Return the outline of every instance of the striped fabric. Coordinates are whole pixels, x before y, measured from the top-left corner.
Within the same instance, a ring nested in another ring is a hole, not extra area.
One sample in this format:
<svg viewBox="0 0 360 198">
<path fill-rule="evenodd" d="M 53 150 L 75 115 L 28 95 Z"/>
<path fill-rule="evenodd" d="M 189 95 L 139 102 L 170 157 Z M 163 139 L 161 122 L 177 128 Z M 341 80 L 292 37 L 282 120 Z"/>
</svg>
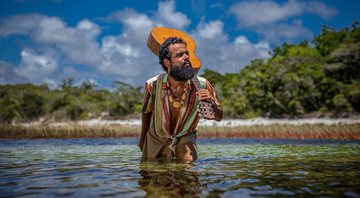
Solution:
<svg viewBox="0 0 360 198">
<path fill-rule="evenodd" d="M 143 106 L 143 113 L 152 113 L 150 128 L 146 137 L 145 144 L 157 143 L 161 145 L 161 147 L 154 145 L 145 145 L 145 152 L 143 149 L 143 158 L 155 158 L 157 154 L 164 145 L 168 146 L 175 153 L 176 143 L 178 138 L 196 131 L 199 120 L 198 111 L 198 107 L 199 101 L 196 95 L 196 90 L 195 85 L 188 79 L 189 87 L 188 91 L 184 104 L 180 109 L 180 114 L 174 131 L 170 131 L 170 112 L 167 90 L 167 74 L 161 74 L 150 79 L 146 82 Z M 211 95 L 216 98 L 215 92 L 208 80 L 198 77 L 200 83 L 204 88 L 208 89 Z M 215 104 L 220 105 L 216 99 Z M 174 153 L 168 155 L 171 157 Z"/>
</svg>

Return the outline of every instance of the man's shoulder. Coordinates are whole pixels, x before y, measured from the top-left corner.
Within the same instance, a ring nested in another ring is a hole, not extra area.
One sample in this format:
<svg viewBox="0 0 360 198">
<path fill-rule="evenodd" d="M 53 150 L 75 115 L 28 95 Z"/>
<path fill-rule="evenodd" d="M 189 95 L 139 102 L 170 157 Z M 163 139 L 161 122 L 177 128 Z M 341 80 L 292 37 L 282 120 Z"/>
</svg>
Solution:
<svg viewBox="0 0 360 198">
<path fill-rule="evenodd" d="M 151 84 L 156 81 L 159 77 L 160 75 L 164 75 L 163 74 L 159 74 L 150 78 L 146 81 L 147 84 Z M 197 76 L 197 77 L 200 82 L 206 83 L 209 81 L 205 78 L 200 76 Z"/>
<path fill-rule="evenodd" d="M 206 78 L 199 76 L 197 76 L 197 78 L 203 88 L 206 88 L 208 86 L 209 82 Z"/>
<path fill-rule="evenodd" d="M 161 74 L 159 74 L 150 78 L 146 81 L 147 84 L 151 84 L 156 81 Z"/>
<path fill-rule="evenodd" d="M 199 81 L 202 82 L 206 83 L 207 82 L 209 81 L 203 77 L 199 76 L 197 76 Z"/>
<path fill-rule="evenodd" d="M 162 77 L 163 80 L 166 76 L 166 73 L 162 73 L 160 74 L 159 74 L 150 78 L 146 81 L 147 84 L 151 84 L 155 82 L 155 81 L 161 77 Z"/>
</svg>

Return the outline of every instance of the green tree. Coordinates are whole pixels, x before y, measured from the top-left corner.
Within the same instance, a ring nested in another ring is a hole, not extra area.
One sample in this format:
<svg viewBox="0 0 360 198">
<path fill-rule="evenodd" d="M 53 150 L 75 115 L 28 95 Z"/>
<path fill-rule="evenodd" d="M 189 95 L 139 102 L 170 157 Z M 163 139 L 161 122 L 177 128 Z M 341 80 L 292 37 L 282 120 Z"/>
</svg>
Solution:
<svg viewBox="0 0 360 198">
<path fill-rule="evenodd" d="M 322 31 L 320 35 L 314 37 L 313 42 L 315 45 L 317 49 L 323 56 L 327 56 L 328 55 L 338 47 L 344 40 L 345 39 L 348 32 L 348 28 L 343 29 L 339 31 L 336 31 L 335 29 L 327 27 L 328 26 L 322 26 Z"/>
<path fill-rule="evenodd" d="M 17 117 L 19 117 L 19 115 L 18 111 L 20 103 L 17 99 L 12 96 L 11 92 L 12 92 L 11 88 L 8 87 L 10 86 L 5 85 L 1 85 L 0 88 L 0 122 L 3 123 L 9 123 Z"/>
<path fill-rule="evenodd" d="M 85 80 L 81 85 L 81 89 L 82 89 L 86 91 L 90 91 L 94 90 L 97 86 L 98 85 L 94 82 L 90 80 Z"/>
<path fill-rule="evenodd" d="M 62 79 L 60 84 L 59 85 L 60 88 L 63 89 L 69 88 L 74 86 L 74 78 L 70 77 Z"/>
<path fill-rule="evenodd" d="M 223 76 L 219 73 L 215 71 L 209 69 L 205 69 L 202 75 L 200 76 L 202 76 L 211 82 L 211 83 L 214 87 L 219 84 L 221 84 L 221 82 L 225 80 L 225 77 Z"/>
<path fill-rule="evenodd" d="M 119 94 L 119 97 L 115 97 L 115 100 L 113 105 L 112 106 L 111 114 L 121 116 L 137 112 L 138 113 L 140 112 L 142 100 L 142 95 L 141 91 L 142 87 L 136 87 L 136 88 L 131 85 L 124 82 L 119 81 L 115 81 L 113 85 L 116 89 L 114 93 Z"/>
</svg>

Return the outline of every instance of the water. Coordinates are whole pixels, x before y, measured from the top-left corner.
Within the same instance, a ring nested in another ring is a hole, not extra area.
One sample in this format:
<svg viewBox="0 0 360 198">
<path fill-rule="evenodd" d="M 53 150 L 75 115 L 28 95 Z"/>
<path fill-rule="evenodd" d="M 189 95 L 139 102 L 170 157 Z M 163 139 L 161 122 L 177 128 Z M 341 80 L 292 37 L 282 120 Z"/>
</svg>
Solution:
<svg viewBox="0 0 360 198">
<path fill-rule="evenodd" d="M 198 139 L 198 154 L 199 160 L 192 164 L 186 164 L 171 162 L 141 162 L 140 153 L 136 145 L 138 139 L 130 138 L 120 138 L 118 139 L 77 139 L 63 140 L 59 139 L 39 140 L 0 140 L 0 197 L 101 197 L 105 196 L 120 197 L 227 197 L 360 197 L 360 142 L 326 141 L 263 140 L 251 139 Z"/>
</svg>

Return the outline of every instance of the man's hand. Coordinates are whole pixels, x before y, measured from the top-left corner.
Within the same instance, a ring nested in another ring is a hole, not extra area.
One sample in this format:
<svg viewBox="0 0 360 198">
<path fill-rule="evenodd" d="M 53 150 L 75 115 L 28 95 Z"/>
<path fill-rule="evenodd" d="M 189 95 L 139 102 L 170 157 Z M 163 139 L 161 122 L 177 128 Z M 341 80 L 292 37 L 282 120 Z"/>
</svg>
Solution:
<svg viewBox="0 0 360 198">
<path fill-rule="evenodd" d="M 213 100 L 212 96 L 211 96 L 209 91 L 206 89 L 202 89 L 200 90 L 195 94 L 198 96 L 199 100 L 205 100 L 209 101 L 209 102 Z"/>
<path fill-rule="evenodd" d="M 215 100 L 207 89 L 200 89 L 196 94 L 201 102 L 205 100 L 211 103 L 214 111 L 215 116 L 214 120 L 219 121 L 221 120 L 223 116 L 223 112 L 222 108 L 218 106 L 215 104 Z"/>
<path fill-rule="evenodd" d="M 138 145 L 140 149 L 141 152 L 143 149 L 144 143 L 144 139 L 142 138 L 140 138 Z"/>
<path fill-rule="evenodd" d="M 142 113 L 142 128 L 140 138 L 138 145 L 141 151 L 143 150 L 145 139 L 147 134 L 147 130 L 148 131 L 150 127 L 151 117 L 152 113 Z"/>
</svg>

